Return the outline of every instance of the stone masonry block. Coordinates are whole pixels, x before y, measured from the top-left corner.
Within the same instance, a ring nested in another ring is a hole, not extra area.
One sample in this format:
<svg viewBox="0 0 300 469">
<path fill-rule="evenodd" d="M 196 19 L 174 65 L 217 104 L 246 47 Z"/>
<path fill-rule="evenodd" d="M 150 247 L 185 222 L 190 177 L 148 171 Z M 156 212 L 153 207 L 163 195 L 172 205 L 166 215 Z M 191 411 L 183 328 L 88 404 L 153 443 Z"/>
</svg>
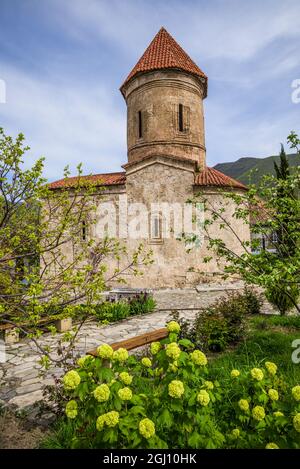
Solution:
<svg viewBox="0 0 300 469">
<path fill-rule="evenodd" d="M 55 326 L 58 332 L 65 332 L 71 330 L 72 326 L 72 318 L 63 318 L 65 319 L 60 319 L 56 321 L 55 322 Z"/>
</svg>

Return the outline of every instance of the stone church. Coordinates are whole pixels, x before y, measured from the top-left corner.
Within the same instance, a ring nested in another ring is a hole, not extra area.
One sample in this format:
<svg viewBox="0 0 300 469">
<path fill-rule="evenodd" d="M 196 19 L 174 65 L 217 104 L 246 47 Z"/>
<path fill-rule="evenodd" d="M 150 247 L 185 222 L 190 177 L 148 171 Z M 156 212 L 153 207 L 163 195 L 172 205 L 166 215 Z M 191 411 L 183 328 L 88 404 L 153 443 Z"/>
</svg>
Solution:
<svg viewBox="0 0 300 469">
<path fill-rule="evenodd" d="M 209 229 L 225 241 L 228 247 L 237 253 L 242 249 L 233 234 L 234 230 L 242 240 L 250 239 L 249 226 L 232 217 L 234 209 L 233 202 L 225 203 L 224 191 L 234 191 L 242 194 L 246 189 L 245 185 L 206 165 L 206 156 L 203 101 L 207 96 L 207 76 L 192 60 L 165 29 L 161 28 L 137 63 L 127 77 L 120 89 L 127 106 L 127 162 L 122 166 L 124 171 L 116 173 L 98 174 L 91 176 L 84 176 L 98 186 L 104 200 L 112 203 L 117 209 L 126 199 L 126 207 L 136 207 L 126 214 L 125 230 L 120 228 L 122 214 L 118 213 L 117 220 L 117 228 L 113 231 L 113 235 L 122 239 L 127 246 L 128 257 L 142 241 L 146 249 L 152 249 L 154 263 L 144 268 L 144 275 L 136 277 L 128 274 L 126 280 L 128 286 L 139 288 L 186 288 L 205 282 L 219 282 L 223 267 L 215 258 L 206 264 L 202 259 L 211 253 L 207 248 L 207 237 L 203 236 L 202 241 L 189 252 L 186 248 L 185 243 L 179 240 L 175 229 L 166 235 L 166 225 L 170 226 L 178 214 L 183 218 L 187 200 L 192 198 L 200 191 L 205 194 L 206 199 L 217 209 L 226 206 L 224 214 L 232 229 L 220 229 L 218 222 L 214 222 Z M 149 229 L 139 238 L 130 234 L 129 226 L 137 207 L 143 207 L 138 217 L 141 225 L 149 220 Z M 58 190 L 66 185 L 66 179 L 50 183 L 50 189 Z M 89 236 L 99 236 L 99 228 L 96 223 L 89 232 Z M 167 221 L 162 209 L 172 207 Z M 75 178 L 69 178 L 70 187 Z M 103 215 L 99 211 L 99 224 Z M 210 212 L 204 212 L 204 218 Z"/>
</svg>

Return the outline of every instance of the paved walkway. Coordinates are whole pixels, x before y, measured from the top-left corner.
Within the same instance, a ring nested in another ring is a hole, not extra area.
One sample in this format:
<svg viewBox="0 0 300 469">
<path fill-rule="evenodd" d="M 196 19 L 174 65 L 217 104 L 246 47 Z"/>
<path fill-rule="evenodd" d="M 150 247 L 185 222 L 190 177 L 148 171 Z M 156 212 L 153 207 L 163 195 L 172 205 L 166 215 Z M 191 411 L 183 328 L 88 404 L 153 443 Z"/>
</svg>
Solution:
<svg viewBox="0 0 300 469">
<path fill-rule="evenodd" d="M 76 352 L 81 355 L 103 343 L 111 343 L 130 338 L 165 326 L 173 308 L 196 308 L 205 307 L 215 302 L 217 298 L 224 295 L 224 291 L 204 291 L 196 293 L 194 289 L 183 292 L 179 290 L 168 290 L 153 292 L 158 308 L 163 309 L 169 308 L 169 311 L 162 311 L 136 317 L 106 326 L 102 326 L 94 322 L 87 322 L 80 330 L 75 348 Z M 49 369 L 46 375 L 41 376 L 40 356 L 34 343 L 28 340 L 23 340 L 16 344 L 6 347 L 6 363 L 0 363 L 0 398 L 6 406 L 14 406 L 18 409 L 25 409 L 42 400 L 44 385 L 53 383 L 54 377 L 59 377 L 63 372 L 61 368 L 53 366 Z M 45 334 L 40 340 L 43 346 L 48 346 L 52 353 L 53 357 L 57 356 L 57 349 L 59 334 L 55 335 Z M 197 311 L 185 310 L 180 310 L 180 316 L 191 320 Z"/>
<path fill-rule="evenodd" d="M 25 340 L 6 348 L 6 361 L 0 368 L 0 374 L 2 385 L 0 388 L 0 399 L 10 406 L 14 405 L 19 409 L 23 409 L 42 399 L 42 389 L 44 385 L 53 384 L 53 375 L 60 376 L 63 372 L 61 368 L 55 367 L 51 367 L 47 372 L 45 376 L 41 376 L 41 365 L 39 364 L 40 356 L 37 352 L 36 345 L 30 341 Z M 106 326 L 101 326 L 94 322 L 88 322 L 84 324 L 79 333 L 75 348 L 77 354 L 83 355 L 88 351 L 98 346 L 102 343 L 111 343 L 136 336 L 165 326 L 169 313 L 165 312 L 155 312 L 155 313 L 139 316 L 110 325 Z M 53 336 L 46 334 L 40 341 L 42 345 L 50 348 L 52 357 L 57 358 L 57 341 L 60 334 Z M 182 313 L 182 316 L 194 317 L 195 312 L 187 311 L 188 314 Z"/>
</svg>

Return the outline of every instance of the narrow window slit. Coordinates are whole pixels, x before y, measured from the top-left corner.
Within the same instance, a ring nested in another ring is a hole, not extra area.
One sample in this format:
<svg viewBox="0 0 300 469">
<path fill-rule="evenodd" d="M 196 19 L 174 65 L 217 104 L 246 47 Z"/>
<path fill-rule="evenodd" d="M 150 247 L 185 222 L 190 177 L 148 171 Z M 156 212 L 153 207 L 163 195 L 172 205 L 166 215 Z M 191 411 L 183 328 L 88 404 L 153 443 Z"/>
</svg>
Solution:
<svg viewBox="0 0 300 469">
<path fill-rule="evenodd" d="M 162 221 L 160 215 L 156 214 L 152 216 L 151 221 L 151 238 L 154 239 L 162 239 Z"/>
<path fill-rule="evenodd" d="M 84 221 L 82 221 L 82 240 L 85 241 L 86 241 L 86 222 Z"/>
<path fill-rule="evenodd" d="M 142 138 L 143 134 L 142 117 L 142 112 L 140 111 L 138 111 L 138 132 L 139 138 Z"/>
<path fill-rule="evenodd" d="M 184 131 L 183 122 L 183 106 L 180 102 L 179 106 L 178 119 L 178 123 L 179 131 L 182 132 Z"/>
</svg>

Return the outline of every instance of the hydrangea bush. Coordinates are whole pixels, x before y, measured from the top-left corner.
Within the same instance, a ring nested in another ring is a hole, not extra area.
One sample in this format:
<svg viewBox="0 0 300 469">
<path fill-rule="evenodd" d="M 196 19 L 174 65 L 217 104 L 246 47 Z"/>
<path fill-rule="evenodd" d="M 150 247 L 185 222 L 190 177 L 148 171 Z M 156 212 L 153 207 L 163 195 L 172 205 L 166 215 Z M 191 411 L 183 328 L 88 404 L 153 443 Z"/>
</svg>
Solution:
<svg viewBox="0 0 300 469">
<path fill-rule="evenodd" d="M 72 448 L 265 448 L 269 449 L 286 448 L 300 448 L 300 386 L 296 385 L 291 389 L 286 386 L 275 364 L 269 361 L 260 366 L 242 370 L 233 369 L 221 384 L 211 377 L 207 358 L 201 350 L 194 350 L 194 344 L 187 339 L 178 340 L 180 326 L 173 321 L 167 325 L 170 336 L 163 341 L 152 343 L 150 349 L 151 357 L 138 358 L 121 349 L 115 351 L 107 344 L 98 347 L 98 357 L 87 356 L 79 359 L 77 368 L 68 372 L 62 379 L 65 401 L 65 422 L 67 438 L 63 445 Z"/>
</svg>

